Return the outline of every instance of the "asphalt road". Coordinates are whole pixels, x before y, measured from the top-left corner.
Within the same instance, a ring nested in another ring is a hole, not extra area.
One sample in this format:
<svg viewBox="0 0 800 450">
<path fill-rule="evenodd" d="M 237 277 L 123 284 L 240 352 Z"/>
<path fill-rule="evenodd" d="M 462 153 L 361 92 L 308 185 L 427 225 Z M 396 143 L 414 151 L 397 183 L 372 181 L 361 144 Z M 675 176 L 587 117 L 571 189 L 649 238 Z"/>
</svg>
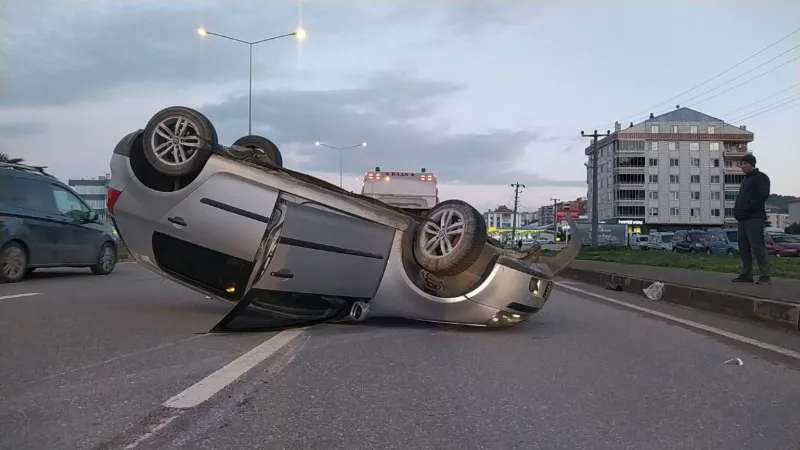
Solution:
<svg viewBox="0 0 800 450">
<path fill-rule="evenodd" d="M 0 286 L 0 449 L 84 448 L 189 449 L 580 449 L 797 449 L 800 443 L 800 361 L 790 355 L 800 350 L 800 336 L 573 283 L 588 292 L 637 305 L 786 349 L 783 355 L 692 328 L 565 289 L 556 290 L 548 306 L 529 323 L 514 329 L 494 330 L 396 322 L 317 326 L 307 329 L 206 402 L 188 409 L 167 408 L 164 402 L 206 377 L 274 336 L 270 334 L 201 335 L 228 311 L 226 306 L 160 279 L 127 263 L 109 277 L 95 277 L 81 270 L 57 275 L 44 274 L 16 285 Z M 741 358 L 743 365 L 724 364 L 730 358 Z M 27 297 L 2 298 L 23 293 L 38 293 Z"/>
</svg>

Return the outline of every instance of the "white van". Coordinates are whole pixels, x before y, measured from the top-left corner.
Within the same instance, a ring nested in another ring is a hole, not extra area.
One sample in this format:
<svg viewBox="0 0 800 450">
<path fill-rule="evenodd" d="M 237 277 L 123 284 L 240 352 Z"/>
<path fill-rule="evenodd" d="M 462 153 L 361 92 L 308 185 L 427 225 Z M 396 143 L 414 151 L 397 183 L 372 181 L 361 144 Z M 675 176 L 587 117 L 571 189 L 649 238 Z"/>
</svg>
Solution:
<svg viewBox="0 0 800 450">
<path fill-rule="evenodd" d="M 653 232 L 649 234 L 648 247 L 649 250 L 664 251 L 672 251 L 673 245 L 673 239 L 674 233 L 668 232 Z"/>
</svg>

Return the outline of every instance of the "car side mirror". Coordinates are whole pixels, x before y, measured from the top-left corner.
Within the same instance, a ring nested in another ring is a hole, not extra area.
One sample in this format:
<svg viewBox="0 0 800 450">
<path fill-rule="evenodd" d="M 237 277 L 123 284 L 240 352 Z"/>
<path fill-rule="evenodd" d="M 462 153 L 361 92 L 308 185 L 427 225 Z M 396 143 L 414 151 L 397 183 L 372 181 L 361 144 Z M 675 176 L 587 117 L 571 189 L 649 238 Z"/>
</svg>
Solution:
<svg viewBox="0 0 800 450">
<path fill-rule="evenodd" d="M 98 220 L 99 219 L 99 215 L 94 211 L 90 211 L 88 214 L 87 219 L 88 222 L 93 222 Z"/>
</svg>

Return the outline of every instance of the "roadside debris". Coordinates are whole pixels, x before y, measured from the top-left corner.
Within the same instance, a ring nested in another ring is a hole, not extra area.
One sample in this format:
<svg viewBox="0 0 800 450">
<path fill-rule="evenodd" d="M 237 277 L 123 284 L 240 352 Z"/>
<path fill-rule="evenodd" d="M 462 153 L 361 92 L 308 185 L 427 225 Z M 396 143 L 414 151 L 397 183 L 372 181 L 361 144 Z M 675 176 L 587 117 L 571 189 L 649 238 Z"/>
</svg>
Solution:
<svg viewBox="0 0 800 450">
<path fill-rule="evenodd" d="M 724 364 L 733 365 L 739 365 L 739 366 L 743 365 L 743 361 L 739 358 L 732 358 L 724 362 Z"/>
<path fill-rule="evenodd" d="M 661 282 L 655 282 L 643 290 L 644 294 L 650 299 L 656 301 L 661 299 L 663 292 L 664 284 Z"/>
<path fill-rule="evenodd" d="M 623 291 L 623 289 L 621 285 L 619 284 L 611 283 L 607 283 L 605 284 L 605 288 L 606 290 L 619 291 Z"/>
</svg>

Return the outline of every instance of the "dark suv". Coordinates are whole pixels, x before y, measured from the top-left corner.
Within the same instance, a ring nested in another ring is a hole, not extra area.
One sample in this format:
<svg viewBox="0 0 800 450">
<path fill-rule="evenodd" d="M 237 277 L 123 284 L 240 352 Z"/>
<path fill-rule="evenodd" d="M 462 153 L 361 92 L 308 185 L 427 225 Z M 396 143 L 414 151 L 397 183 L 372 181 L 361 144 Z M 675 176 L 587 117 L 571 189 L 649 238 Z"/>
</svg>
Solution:
<svg viewBox="0 0 800 450">
<path fill-rule="evenodd" d="M 99 219 L 98 215 L 69 187 L 42 169 L 16 164 L 0 163 L 0 283 L 16 283 L 37 268 L 66 267 L 89 267 L 94 274 L 107 275 L 113 271 L 117 261 L 117 239 L 111 225 Z"/>
<path fill-rule="evenodd" d="M 706 236 L 706 231 L 700 230 L 682 230 L 675 232 L 673 239 L 673 252 L 690 253 L 703 253 L 707 252 L 708 246 L 705 240 Z"/>
</svg>

